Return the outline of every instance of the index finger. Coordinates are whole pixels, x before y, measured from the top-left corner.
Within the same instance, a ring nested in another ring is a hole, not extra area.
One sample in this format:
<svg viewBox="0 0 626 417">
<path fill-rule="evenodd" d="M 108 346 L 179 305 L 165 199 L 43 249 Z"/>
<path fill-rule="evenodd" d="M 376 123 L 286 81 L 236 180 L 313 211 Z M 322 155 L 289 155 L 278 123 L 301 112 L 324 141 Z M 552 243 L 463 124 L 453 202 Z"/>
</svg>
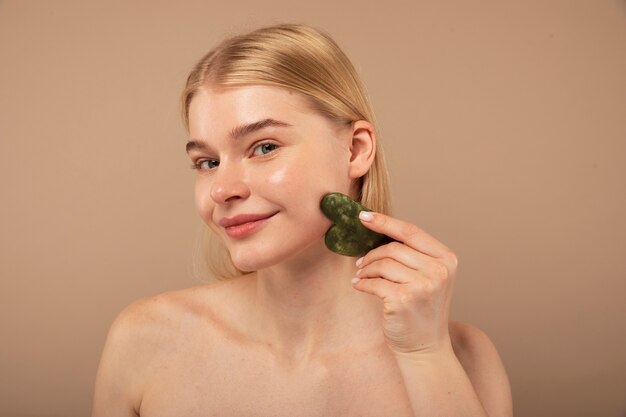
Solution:
<svg viewBox="0 0 626 417">
<path fill-rule="evenodd" d="M 361 211 L 359 215 L 362 224 L 366 227 L 376 232 L 384 234 L 396 240 L 401 242 L 414 249 L 425 254 L 438 258 L 444 257 L 450 252 L 449 248 L 427 233 L 415 225 L 381 213 Z"/>
</svg>

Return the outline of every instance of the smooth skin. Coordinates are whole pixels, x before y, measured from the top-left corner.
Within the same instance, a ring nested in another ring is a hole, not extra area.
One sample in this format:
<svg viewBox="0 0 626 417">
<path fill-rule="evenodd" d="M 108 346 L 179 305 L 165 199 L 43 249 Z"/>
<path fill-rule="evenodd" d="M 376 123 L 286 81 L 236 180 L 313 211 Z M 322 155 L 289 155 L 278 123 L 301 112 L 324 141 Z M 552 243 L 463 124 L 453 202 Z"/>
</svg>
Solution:
<svg viewBox="0 0 626 417">
<path fill-rule="evenodd" d="M 324 245 L 324 233 L 331 224 L 319 210 L 319 200 L 330 191 L 356 196 L 354 181 L 368 171 L 375 154 L 374 126 L 362 119 L 340 129 L 310 108 L 303 96 L 281 88 L 264 86 L 219 87 L 206 85 L 193 99 L 190 110 L 190 138 L 203 146 L 192 146 L 187 154 L 198 169 L 195 192 L 198 215 L 225 244 L 236 267 L 251 272 L 238 278 L 140 299 L 122 311 L 111 327 L 98 370 L 92 416 L 427 416 L 512 416 L 511 393 L 505 369 L 490 339 L 477 327 L 447 319 L 458 262 L 452 251 L 415 225 L 376 212 L 361 221 L 365 226 L 399 241 L 374 249 L 360 260 L 331 253 Z M 220 219 L 244 213 L 274 213 L 262 227 L 246 237 L 230 237 L 219 223 Z M 234 127 L 270 118 L 286 123 L 290 126 L 267 126 L 235 139 L 229 137 Z"/>
</svg>

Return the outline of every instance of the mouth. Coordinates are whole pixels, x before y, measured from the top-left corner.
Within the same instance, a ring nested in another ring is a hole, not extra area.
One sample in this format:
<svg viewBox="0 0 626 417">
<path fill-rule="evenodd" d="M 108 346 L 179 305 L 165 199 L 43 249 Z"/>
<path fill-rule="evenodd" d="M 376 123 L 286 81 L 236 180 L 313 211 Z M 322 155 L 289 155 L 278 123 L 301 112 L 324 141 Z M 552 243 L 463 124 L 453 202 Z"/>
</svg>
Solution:
<svg viewBox="0 0 626 417">
<path fill-rule="evenodd" d="M 232 218 L 224 218 L 219 221 L 219 225 L 223 226 L 227 235 L 233 238 L 243 238 L 255 232 L 271 220 L 270 219 L 278 213 L 278 212 L 267 214 L 245 214 L 236 216 Z"/>
</svg>

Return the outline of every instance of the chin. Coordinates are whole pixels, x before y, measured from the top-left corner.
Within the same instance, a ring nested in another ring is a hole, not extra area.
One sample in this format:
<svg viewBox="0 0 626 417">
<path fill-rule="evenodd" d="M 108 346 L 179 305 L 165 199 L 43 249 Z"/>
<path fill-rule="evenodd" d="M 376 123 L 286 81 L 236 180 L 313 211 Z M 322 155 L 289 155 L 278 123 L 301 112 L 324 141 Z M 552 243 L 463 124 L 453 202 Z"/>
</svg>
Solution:
<svg viewBox="0 0 626 417">
<path fill-rule="evenodd" d="M 299 242 L 284 243 L 273 247 L 260 247 L 256 244 L 254 248 L 241 247 L 230 251 L 232 263 L 240 270 L 246 272 L 250 272 L 272 267 L 283 263 L 296 262 L 305 262 L 310 263 L 320 259 L 323 254 L 328 251 L 325 246 L 323 233 L 322 236 L 317 236 L 313 239 Z"/>
<path fill-rule="evenodd" d="M 244 253 L 238 251 L 235 253 L 231 252 L 231 261 L 236 268 L 244 272 L 251 272 L 256 271 L 273 266 L 281 262 L 282 257 L 275 254 L 264 253 L 260 251 L 248 251 Z"/>
</svg>

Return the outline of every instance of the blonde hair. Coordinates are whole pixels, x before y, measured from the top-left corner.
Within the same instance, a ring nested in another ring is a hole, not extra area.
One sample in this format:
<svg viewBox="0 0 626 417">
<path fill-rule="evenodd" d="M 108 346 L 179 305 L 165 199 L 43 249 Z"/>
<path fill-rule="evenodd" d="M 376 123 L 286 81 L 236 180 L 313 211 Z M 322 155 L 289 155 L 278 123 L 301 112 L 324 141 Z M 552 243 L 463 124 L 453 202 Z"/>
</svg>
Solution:
<svg viewBox="0 0 626 417">
<path fill-rule="evenodd" d="M 303 94 L 308 100 L 313 109 L 338 125 L 346 127 L 359 120 L 366 120 L 376 127 L 373 113 L 365 90 L 355 69 L 349 59 L 329 35 L 310 26 L 295 24 L 278 24 L 226 39 L 203 57 L 193 68 L 189 75 L 181 97 L 182 117 L 186 128 L 189 128 L 189 107 L 197 91 L 205 85 L 231 86 L 250 85 L 265 85 L 286 88 Z M 374 211 L 389 214 L 391 209 L 387 170 L 382 149 L 377 140 L 375 158 L 369 170 L 358 182 L 358 200 L 365 206 Z M 205 228 L 194 258 L 195 274 L 201 276 L 208 273 L 220 280 L 245 274 L 233 265 L 225 247 L 209 229 Z"/>
</svg>

